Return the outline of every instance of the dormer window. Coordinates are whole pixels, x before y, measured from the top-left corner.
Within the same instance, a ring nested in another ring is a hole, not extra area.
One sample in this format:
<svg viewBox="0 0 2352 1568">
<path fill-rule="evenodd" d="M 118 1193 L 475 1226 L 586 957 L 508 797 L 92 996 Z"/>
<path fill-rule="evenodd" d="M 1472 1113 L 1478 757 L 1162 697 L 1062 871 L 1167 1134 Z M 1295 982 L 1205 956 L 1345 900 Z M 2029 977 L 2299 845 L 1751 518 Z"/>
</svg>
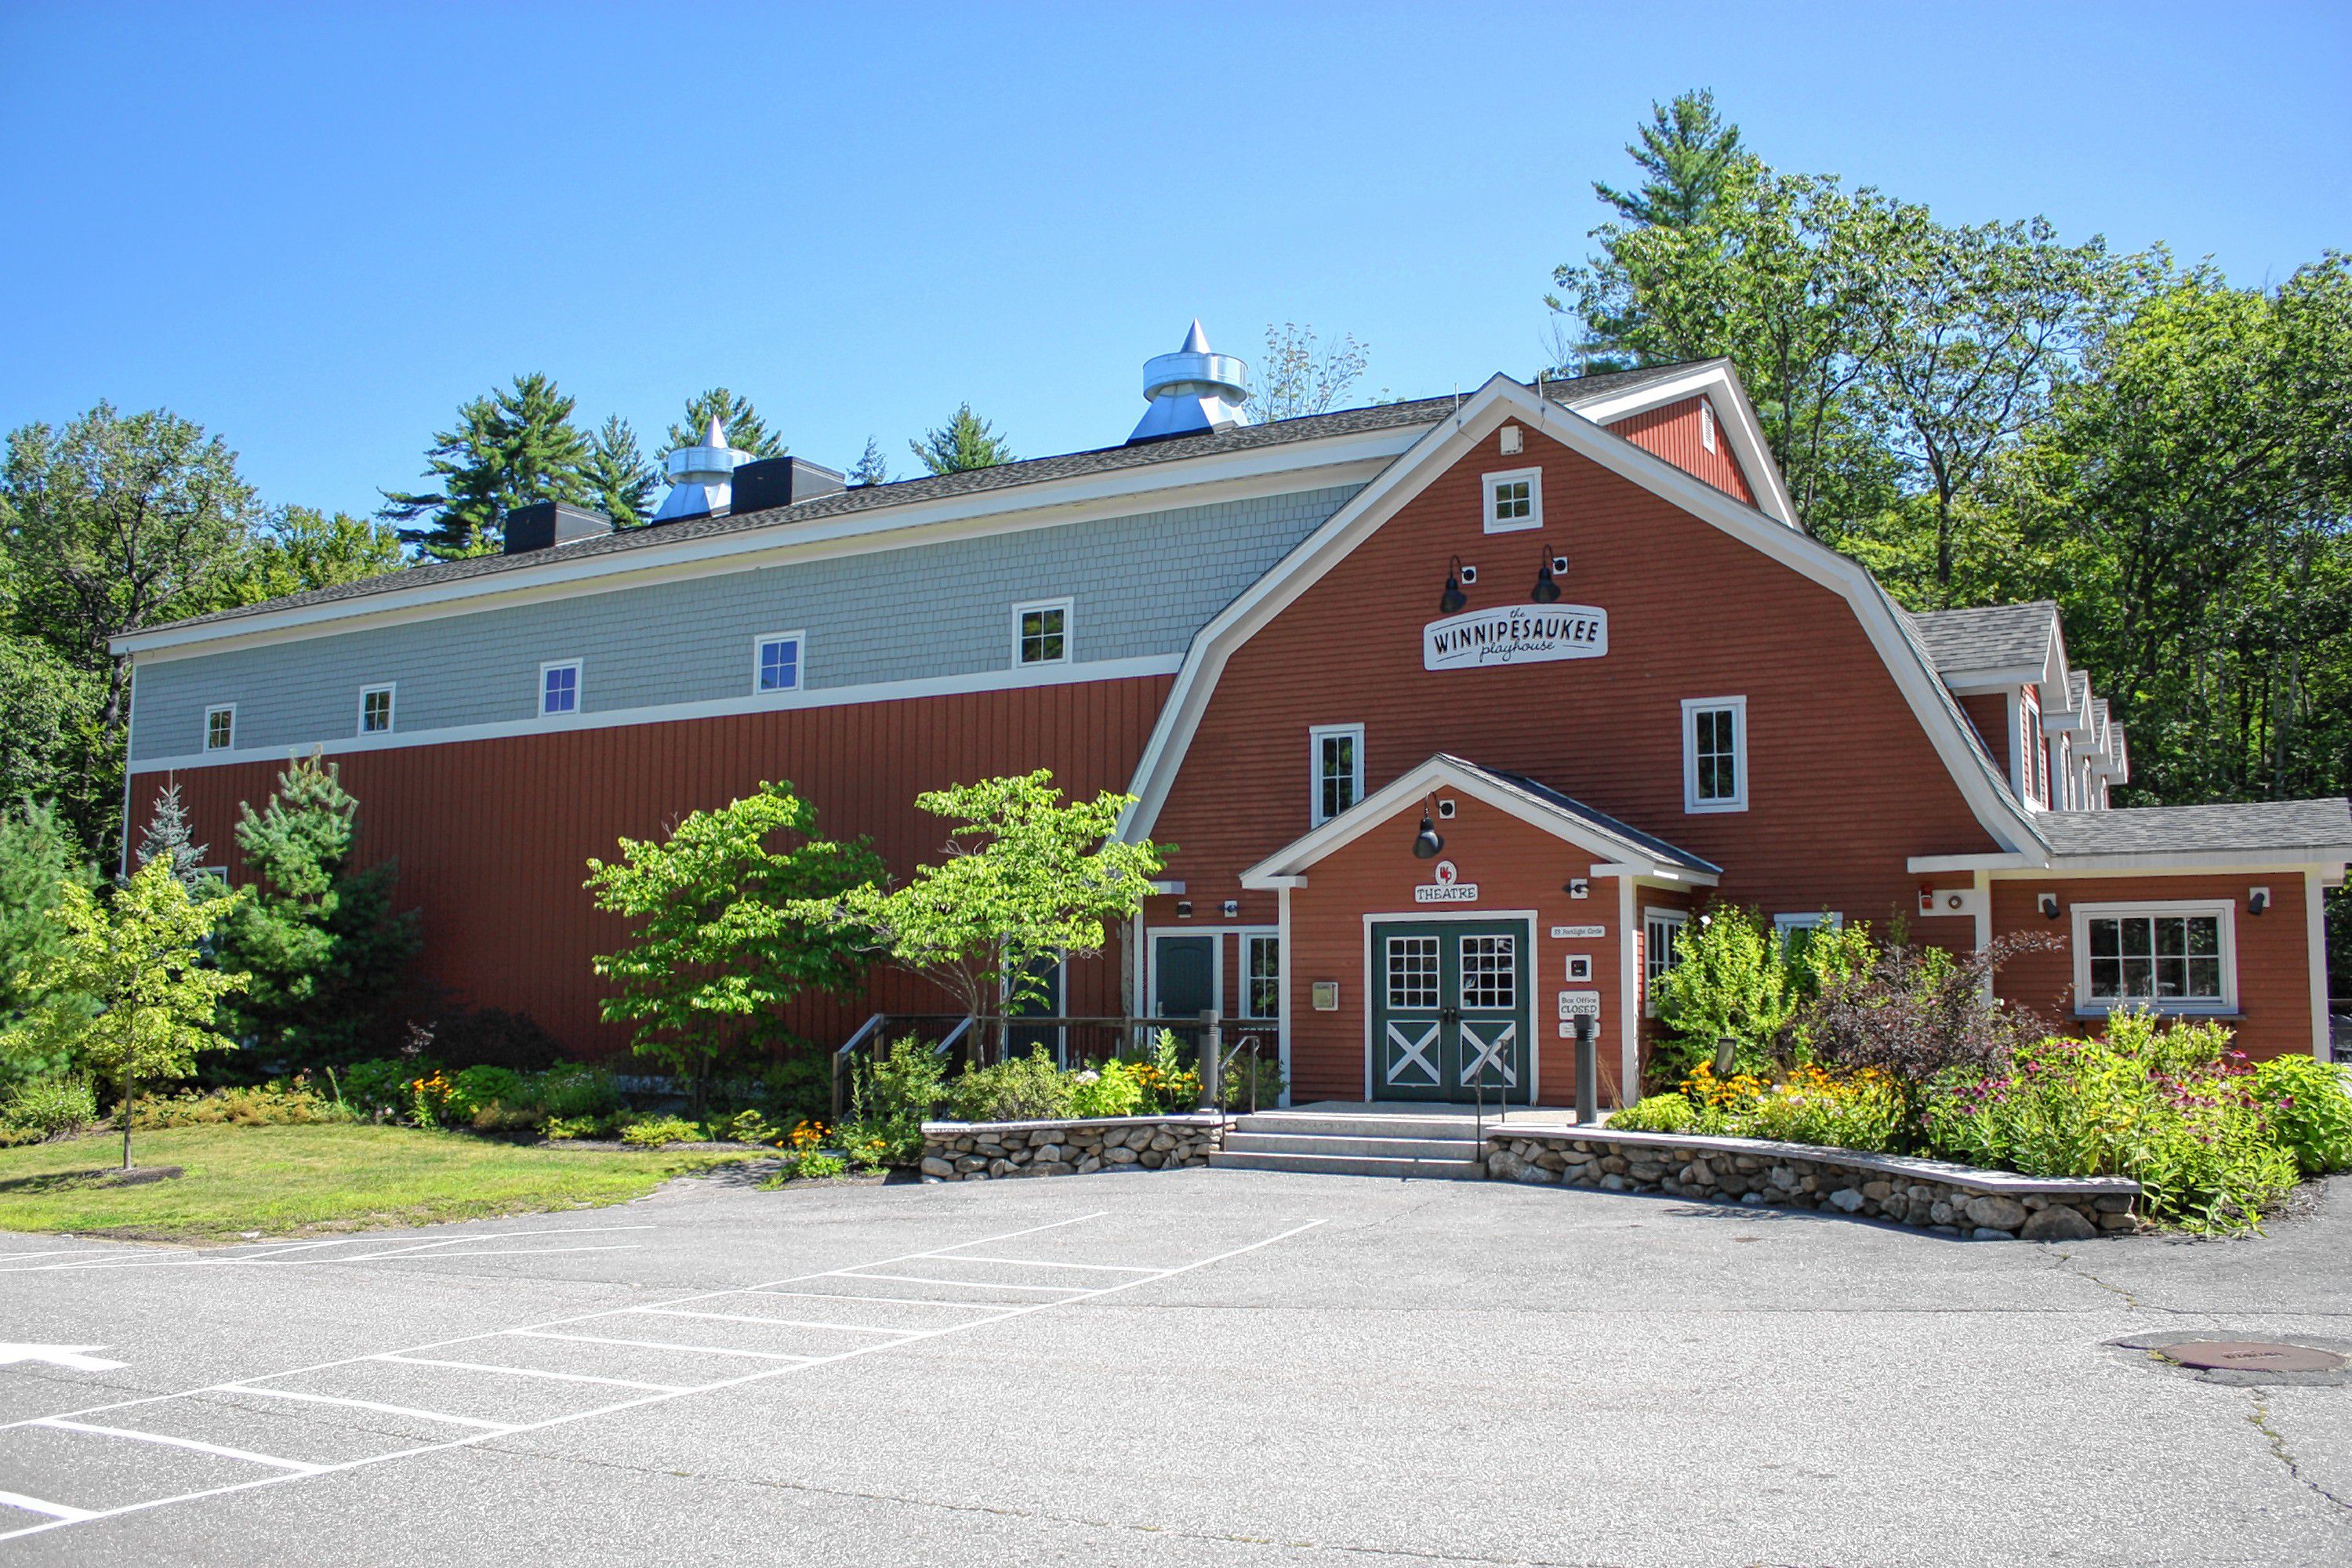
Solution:
<svg viewBox="0 0 2352 1568">
<path fill-rule="evenodd" d="M 1542 469 L 1531 468 L 1482 475 L 1485 501 L 1485 532 L 1496 533 L 1539 529 L 1542 525 Z"/>
</svg>

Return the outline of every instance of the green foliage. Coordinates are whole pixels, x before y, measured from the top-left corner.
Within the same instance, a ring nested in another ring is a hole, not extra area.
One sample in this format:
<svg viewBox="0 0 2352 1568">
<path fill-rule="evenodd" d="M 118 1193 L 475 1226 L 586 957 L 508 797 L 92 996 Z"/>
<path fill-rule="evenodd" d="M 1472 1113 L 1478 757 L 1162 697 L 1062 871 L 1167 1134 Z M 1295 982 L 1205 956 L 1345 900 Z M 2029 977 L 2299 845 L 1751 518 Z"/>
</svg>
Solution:
<svg viewBox="0 0 2352 1568">
<path fill-rule="evenodd" d="M 288 506 L 277 509 L 260 521 L 225 595 L 229 604 L 249 604 L 358 581 L 400 569 L 405 563 L 399 531 L 391 526 L 338 511 L 330 515 L 310 507 Z"/>
<path fill-rule="evenodd" d="M 616 529 L 636 526 L 649 521 L 659 504 L 656 492 L 662 478 L 661 469 L 646 460 L 630 423 L 617 416 L 608 417 L 592 438 L 583 475 L 592 506 L 610 519 Z"/>
<path fill-rule="evenodd" d="M 688 399 L 682 418 L 667 429 L 668 449 L 701 445 L 712 421 L 716 418 L 729 447 L 761 459 L 787 455 L 788 447 L 769 428 L 748 399 L 739 396 L 725 387 L 714 387 Z"/>
<path fill-rule="evenodd" d="M 1720 1079 L 1705 1065 L 1695 1068 L 1675 1092 L 1648 1096 L 1609 1120 L 1612 1128 L 1678 1133 L 1745 1137 L 1869 1152 L 1892 1152 L 1906 1148 L 1915 1138 L 1910 1101 L 1891 1077 L 1875 1069 L 1841 1070 L 1800 1064 L 1772 1081 L 1745 1073 Z"/>
<path fill-rule="evenodd" d="M 446 1114 L 457 1120 L 469 1121 L 484 1110 L 499 1104 L 520 1106 L 524 1100 L 524 1081 L 521 1076 L 507 1068 L 488 1065 L 466 1068 L 451 1077 L 448 1089 L 442 1100 Z"/>
<path fill-rule="evenodd" d="M 2352 1068 L 2298 1055 L 2283 1057 L 2262 1062 L 2252 1071 L 2252 1093 L 2262 1106 L 2278 1139 L 2294 1156 L 2302 1173 L 2308 1176 L 2352 1170 Z"/>
<path fill-rule="evenodd" d="M 0 1055 L 12 1058 L 67 1057 L 115 1083 L 122 1107 L 124 1166 L 131 1163 L 130 1110 L 134 1085 L 142 1081 L 186 1076 L 201 1051 L 235 1049 L 236 1044 L 210 1026 L 223 1001 L 244 989 L 247 977 L 205 964 L 200 951 L 221 920 L 242 907 L 245 892 L 198 902 L 159 859 L 141 868 L 109 899 L 74 882 L 62 883 L 54 918 L 65 934 L 60 949 L 48 962 L 51 993 L 0 1036 Z"/>
<path fill-rule="evenodd" d="M 562 1063 L 527 1079 L 523 1091 L 525 1100 L 552 1118 L 588 1119 L 610 1118 L 620 1110 L 623 1100 L 611 1074 L 601 1068 L 576 1063 Z"/>
<path fill-rule="evenodd" d="M 996 433 L 989 423 L 974 415 L 969 403 L 961 404 L 948 424 L 927 433 L 923 438 L 909 443 L 910 449 L 931 475 L 943 475 L 990 468 L 1016 460 L 1007 442 Z"/>
<path fill-rule="evenodd" d="M 790 907 L 793 918 L 824 928 L 942 986 L 967 1014 L 986 1023 L 1045 996 L 1039 978 L 1061 957 L 1099 952 L 1109 924 L 1127 921 L 1139 907 L 1162 863 L 1161 850 L 1148 841 L 1129 845 L 1115 837 L 1119 816 L 1134 797 L 1109 792 L 1065 805 L 1048 770 L 919 795 L 917 805 L 952 823 L 940 861 L 918 867 L 906 884 L 887 889 L 872 880 L 832 897 L 805 899 Z"/>
<path fill-rule="evenodd" d="M 88 1074 L 68 1072 L 30 1079 L 17 1084 L 0 1103 L 0 1142 L 30 1142 L 73 1131 L 97 1121 L 99 1112 L 93 1083 Z"/>
<path fill-rule="evenodd" d="M 950 1101 L 954 1119 L 971 1121 L 1044 1121 L 1066 1119 L 1074 1115 L 1077 1087 L 1071 1075 L 1066 1074 L 1042 1045 L 1024 1057 L 1014 1057 L 990 1065 L 970 1065 L 950 1085 Z"/>
<path fill-rule="evenodd" d="M 670 1143 L 704 1141 L 704 1132 L 698 1123 L 674 1116 L 644 1118 L 631 1122 L 622 1130 L 621 1142 L 633 1147 L 654 1147 Z"/>
<path fill-rule="evenodd" d="M 1692 1134 L 1702 1131 L 1698 1111 L 1682 1093 L 1667 1092 L 1644 1096 L 1633 1105 L 1608 1117 L 1607 1124 L 1611 1129 L 1666 1133 Z"/>
<path fill-rule="evenodd" d="M 2217 1025 L 2179 1023 L 2163 1029 L 2149 1013 L 2113 1015 L 2106 1037 L 2081 1040 L 2053 1037 L 2019 1051 L 2005 1068 L 1974 1072 L 1957 1070 L 1939 1082 L 1927 1108 L 1926 1131 L 1933 1152 L 1969 1163 L 2048 1176 L 2126 1175 L 2140 1182 L 2150 1216 L 2198 1231 L 2234 1231 L 2254 1228 L 2263 1212 L 2295 1184 L 2297 1154 L 2282 1141 L 2243 1059 L 2228 1051 L 2229 1032 Z"/>
<path fill-rule="evenodd" d="M 853 487 L 864 487 L 888 483 L 890 479 L 887 458 L 875 437 L 870 436 L 863 453 L 848 477 L 848 483 Z"/>
<path fill-rule="evenodd" d="M 1738 1062 L 1744 1067 L 1758 1067 L 1769 1060 L 1801 999 L 1801 992 L 1770 922 L 1753 910 L 1718 905 L 1697 916 L 1676 939 L 1677 962 L 1654 983 L 1657 1015 L 1671 1035 L 1657 1047 L 1653 1070 L 1670 1079 L 1713 1058 L 1719 1039 L 1728 1037 L 1738 1042 Z"/>
<path fill-rule="evenodd" d="M 276 791 L 259 813 L 244 804 L 235 836 L 255 885 L 222 922 L 219 947 L 223 964 L 250 973 L 249 990 L 227 1013 L 228 1023 L 266 1057 L 308 1065 L 352 1059 L 381 1038 L 420 940 L 417 914 L 393 910 L 397 862 L 358 865 L 359 802 L 340 785 L 337 767 L 315 755 L 296 760 L 278 776 Z"/>
<path fill-rule="evenodd" d="M 1319 338 L 1313 328 L 1288 322 L 1266 326 L 1265 353 L 1254 370 L 1255 385 L 1247 405 L 1254 420 L 1263 423 L 1325 413 L 1339 404 L 1362 376 L 1369 363 L 1369 349 L 1349 333 L 1329 342 Z"/>
<path fill-rule="evenodd" d="M 36 1006 L 56 989 L 53 963 L 64 946 L 67 933 L 54 915 L 68 885 L 90 889 L 98 884 L 95 869 L 81 861 L 79 846 L 52 808 L 27 802 L 0 810 L 0 1019 Z M 7 1072 L 6 1062 L 0 1059 L 0 1075 Z"/>
<path fill-rule="evenodd" d="M 134 1109 L 133 1123 L 140 1131 L 209 1125 L 253 1126 L 323 1124 L 354 1121 L 357 1114 L 344 1104 L 319 1092 L 307 1079 L 299 1077 L 292 1080 L 276 1080 L 259 1085 L 236 1086 L 208 1092 L 186 1091 L 171 1097 L 141 1097 Z"/>
<path fill-rule="evenodd" d="M 1151 1095 L 1132 1065 L 1115 1058 L 1103 1062 L 1098 1068 L 1076 1073 L 1070 1100 L 1070 1114 L 1081 1118 L 1106 1118 L 1135 1115 L 1143 1109 Z"/>
<path fill-rule="evenodd" d="M 1625 221 L 1638 225 L 1688 228 L 1705 219 L 1714 208 L 1728 179 L 1743 160 L 1738 126 L 1721 119 L 1710 89 L 1681 93 L 1668 105 L 1652 104 L 1652 122 L 1638 129 L 1638 142 L 1626 144 L 1625 152 L 1647 177 L 1640 187 L 1628 193 L 1595 180 L 1593 192 Z"/>
<path fill-rule="evenodd" d="M 352 1063 L 341 1071 L 337 1081 L 343 1102 L 358 1112 L 379 1120 L 396 1115 L 409 1108 L 413 1100 L 411 1082 L 436 1070 L 436 1064 L 415 1059 L 373 1058 Z"/>
<path fill-rule="evenodd" d="M 100 720 L 108 690 L 106 674 L 79 666 L 39 636 L 21 636 L 0 627 L 0 801 L 44 800 L 58 808 L 69 834 L 86 844 L 96 843 L 99 817 L 110 823 L 121 802 L 117 794 L 100 798 L 92 792 L 113 790 L 119 779 L 115 749 L 121 738 L 106 731 Z"/>
<path fill-rule="evenodd" d="M 847 1163 L 843 1156 L 821 1150 L 814 1150 L 793 1156 L 790 1163 L 789 1176 L 803 1180 L 818 1180 L 838 1178 L 846 1173 Z"/>
<path fill-rule="evenodd" d="M 436 434 L 426 454 L 426 471 L 441 487 L 427 492 L 386 491 L 379 517 L 415 526 L 401 528 L 400 538 L 438 560 L 494 553 L 502 546 L 504 516 L 515 508 L 544 500 L 593 504 L 588 486 L 589 440 L 571 421 L 576 405 L 543 374 L 518 375 L 511 385 L 462 404 L 455 428 Z"/>
<path fill-rule="evenodd" d="M 157 794 L 133 856 L 140 866 L 161 857 L 170 866 L 173 875 L 197 894 L 206 879 L 201 868 L 209 846 L 193 843 L 190 825 L 175 779 Z"/>
<path fill-rule="evenodd" d="M 1158 1030 L 1149 1054 L 1132 1062 L 1132 1069 L 1146 1090 L 1145 1110 L 1160 1112 L 1193 1111 L 1200 1104 L 1201 1082 L 1197 1068 L 1182 1060 L 1189 1049 L 1171 1029 Z"/>
<path fill-rule="evenodd" d="M 604 1019 L 634 1025 L 633 1047 L 688 1078 L 698 1114 L 719 1060 L 742 1044 L 758 1021 L 807 990 L 842 987 L 855 979 L 860 968 L 852 934 L 824 917 L 833 900 L 881 877 L 882 864 L 863 841 L 837 842 L 816 837 L 816 811 L 785 783 L 763 783 L 758 792 L 714 811 L 691 812 L 663 842 L 620 840 L 621 858 L 610 863 L 591 858 L 586 884 L 598 908 L 635 922 L 629 946 L 594 959 L 594 973 L 615 987 L 601 1005 Z"/>
<path fill-rule="evenodd" d="M 920 1159 L 922 1124 L 948 1100 L 950 1091 L 944 1061 L 927 1043 L 909 1036 L 894 1042 L 873 1061 L 854 1063 L 851 1088 L 852 1117 L 838 1130 L 843 1144 L 871 1164 L 912 1165 Z"/>
</svg>

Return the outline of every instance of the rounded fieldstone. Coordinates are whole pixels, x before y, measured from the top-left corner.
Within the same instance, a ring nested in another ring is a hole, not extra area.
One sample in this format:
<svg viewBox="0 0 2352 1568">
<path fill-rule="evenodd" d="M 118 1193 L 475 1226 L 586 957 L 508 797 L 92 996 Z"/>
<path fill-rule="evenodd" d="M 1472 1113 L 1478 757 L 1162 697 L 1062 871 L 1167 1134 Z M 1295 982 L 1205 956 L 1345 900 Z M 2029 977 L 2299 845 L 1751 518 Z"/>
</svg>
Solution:
<svg viewBox="0 0 2352 1568">
<path fill-rule="evenodd" d="M 2054 1204 L 2032 1214 L 2019 1232 L 2021 1240 L 2048 1242 L 2076 1241 L 2095 1238 L 2099 1233 L 2097 1226 L 2075 1208 L 2061 1204 Z"/>
<path fill-rule="evenodd" d="M 1966 1217 L 1975 1227 L 2006 1232 L 2014 1230 L 2026 1222 L 2027 1212 L 2022 1204 L 2001 1194 L 1982 1194 L 1969 1199 L 1962 1208 Z"/>
</svg>

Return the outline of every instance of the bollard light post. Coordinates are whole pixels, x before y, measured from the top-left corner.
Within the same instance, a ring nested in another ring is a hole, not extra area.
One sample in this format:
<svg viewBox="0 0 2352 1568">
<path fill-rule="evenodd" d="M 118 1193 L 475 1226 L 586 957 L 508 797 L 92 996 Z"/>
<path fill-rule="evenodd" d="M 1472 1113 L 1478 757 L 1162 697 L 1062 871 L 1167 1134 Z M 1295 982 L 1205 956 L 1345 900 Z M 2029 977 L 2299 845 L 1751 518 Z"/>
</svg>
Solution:
<svg viewBox="0 0 2352 1568">
<path fill-rule="evenodd" d="M 1580 1123 L 1592 1123 L 1598 1121 L 1597 1096 L 1597 1052 L 1595 1041 L 1595 1019 L 1589 1015 L 1580 1015 L 1572 1021 L 1576 1042 L 1577 1119 Z"/>
</svg>

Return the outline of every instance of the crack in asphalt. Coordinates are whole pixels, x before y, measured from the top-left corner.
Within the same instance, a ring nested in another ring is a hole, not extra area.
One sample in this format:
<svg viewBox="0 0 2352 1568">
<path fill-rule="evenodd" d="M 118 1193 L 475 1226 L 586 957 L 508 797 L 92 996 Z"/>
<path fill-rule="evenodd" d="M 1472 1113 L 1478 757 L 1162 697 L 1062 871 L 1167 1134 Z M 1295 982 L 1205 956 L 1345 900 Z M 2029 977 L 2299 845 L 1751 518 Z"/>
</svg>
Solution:
<svg viewBox="0 0 2352 1568">
<path fill-rule="evenodd" d="M 2285 1436 L 2273 1423 L 2267 1395 L 2258 1391 L 2252 1395 L 2252 1408 L 2246 1419 L 2266 1440 L 2272 1453 L 2284 1468 L 2290 1478 L 2348 1516 L 2352 1516 L 2352 1500 L 2342 1497 L 2302 1473 L 2300 1463 L 2288 1447 Z"/>
</svg>

